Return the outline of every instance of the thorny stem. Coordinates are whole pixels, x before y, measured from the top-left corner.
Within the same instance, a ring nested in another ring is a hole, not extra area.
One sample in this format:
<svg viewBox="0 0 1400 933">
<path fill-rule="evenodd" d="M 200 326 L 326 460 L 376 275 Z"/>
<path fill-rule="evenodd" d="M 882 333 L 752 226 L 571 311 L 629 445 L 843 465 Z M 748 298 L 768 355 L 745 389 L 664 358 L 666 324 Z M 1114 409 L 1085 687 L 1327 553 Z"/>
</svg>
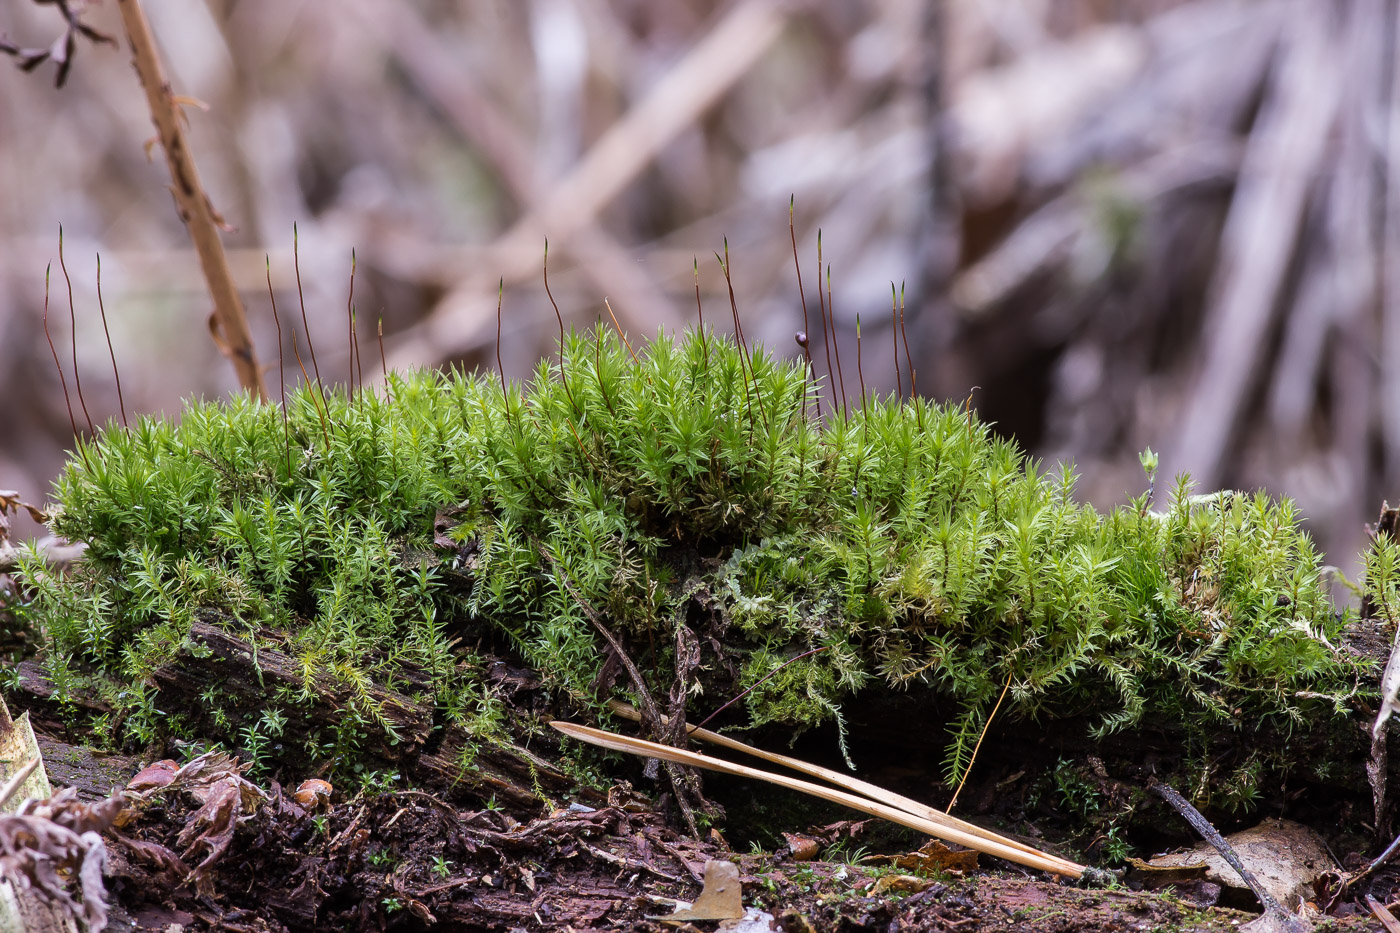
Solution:
<svg viewBox="0 0 1400 933">
<path fill-rule="evenodd" d="M 105 314 L 105 306 L 103 301 L 101 285 L 101 272 L 100 253 L 97 253 L 97 271 L 96 278 L 98 303 L 105 336 L 111 358 L 123 427 L 129 427 L 124 402 L 119 372 Z"/>
<path fill-rule="evenodd" d="M 139 0 L 117 0 L 138 76 L 145 92 L 150 113 L 167 160 L 175 200 L 194 245 L 215 306 L 214 317 L 222 334 L 224 347 L 233 364 L 241 386 L 259 400 L 268 397 L 245 314 L 219 235 L 219 219 L 201 182 L 185 131 L 185 124 L 160 61 L 152 32 Z"/>
<path fill-rule="evenodd" d="M 70 339 L 75 380 L 77 394 L 88 425 L 90 435 L 95 434 L 93 423 L 85 403 L 83 392 L 81 388 L 81 379 L 77 361 L 76 348 L 76 321 L 71 279 L 67 271 L 63 248 L 63 230 L 60 224 L 59 229 L 59 254 L 60 264 L 67 286 L 68 300 L 70 311 Z"/>
<path fill-rule="evenodd" d="M 275 295 L 270 276 L 270 259 L 265 253 L 265 262 L 268 290 L 275 324 L 277 332 L 279 368 L 279 389 L 284 425 L 286 454 L 287 458 L 288 476 L 292 475 L 292 467 L 289 419 L 287 408 L 286 395 L 285 368 L 282 331 L 275 301 Z"/>
</svg>

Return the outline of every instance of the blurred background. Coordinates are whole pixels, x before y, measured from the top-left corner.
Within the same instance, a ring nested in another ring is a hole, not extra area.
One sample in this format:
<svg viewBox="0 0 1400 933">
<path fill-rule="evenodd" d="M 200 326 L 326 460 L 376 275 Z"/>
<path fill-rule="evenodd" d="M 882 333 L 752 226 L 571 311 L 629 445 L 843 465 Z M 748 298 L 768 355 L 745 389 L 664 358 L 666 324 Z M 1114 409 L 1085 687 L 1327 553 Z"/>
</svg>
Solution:
<svg viewBox="0 0 1400 933">
<path fill-rule="evenodd" d="M 549 237 L 549 284 L 568 325 L 591 327 L 609 304 L 634 338 L 695 321 L 697 281 L 708 324 L 729 330 L 728 292 L 715 253 L 728 244 L 735 293 L 749 339 L 795 357 L 804 320 L 788 226 L 791 195 L 814 361 L 827 373 L 817 313 L 817 232 L 829 271 L 837 339 L 852 397 L 858 314 L 867 386 L 909 391 L 907 363 L 897 375 L 889 289 L 902 284 L 918 393 L 970 404 L 1045 462 L 1074 461 L 1083 498 L 1105 508 L 1145 489 L 1138 451 L 1160 451 L 1163 477 L 1190 470 L 1200 488 L 1264 489 L 1296 499 L 1320 545 L 1348 575 L 1382 501 L 1400 481 L 1400 368 L 1383 364 L 1400 352 L 1400 137 L 1397 0 L 805 0 L 403 0 L 145 0 L 176 94 L 187 96 L 191 145 L 213 203 L 232 227 L 224 240 L 274 396 L 279 355 L 265 278 L 268 257 L 289 354 L 297 312 L 292 229 L 296 222 L 306 309 L 323 376 L 344 381 L 349 358 L 345 319 L 352 247 L 361 356 L 379 370 L 374 328 L 381 317 L 389 366 L 495 367 L 497 279 L 505 277 L 501 357 L 508 376 L 523 377 L 558 338 L 541 273 Z M 211 303 L 191 243 L 173 207 L 167 170 L 126 48 L 79 42 L 61 90 L 51 61 L 28 73 L 0 64 L 0 485 L 42 502 L 73 435 L 43 324 L 45 265 L 54 262 L 48 322 L 72 388 L 72 332 L 88 411 L 99 424 L 119 412 L 97 304 L 95 253 L 102 253 L 102 292 L 128 412 L 177 413 L 182 397 L 227 395 L 238 383 L 207 334 Z M 18 47 L 46 47 L 65 30 L 58 6 L 13 0 L 0 10 L 0 31 Z M 72 7 L 94 28 L 121 38 L 121 17 L 112 1 Z M 60 223 L 76 318 L 57 260 Z"/>
</svg>

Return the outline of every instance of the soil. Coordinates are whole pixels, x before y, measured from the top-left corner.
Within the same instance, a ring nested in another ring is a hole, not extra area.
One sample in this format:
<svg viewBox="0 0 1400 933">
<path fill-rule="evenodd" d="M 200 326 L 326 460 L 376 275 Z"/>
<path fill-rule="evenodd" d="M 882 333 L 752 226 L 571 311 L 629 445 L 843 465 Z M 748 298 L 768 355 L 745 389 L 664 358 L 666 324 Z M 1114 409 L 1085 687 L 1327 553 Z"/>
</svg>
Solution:
<svg viewBox="0 0 1400 933">
<path fill-rule="evenodd" d="M 883 830 L 880 820 L 812 827 L 814 821 L 849 819 L 794 795 L 765 790 L 740 779 L 715 779 L 706 793 L 729 808 L 725 828 L 739 853 L 716 830 L 699 839 L 687 835 L 667 793 L 656 799 L 622 783 L 604 791 L 579 780 L 538 725 L 555 711 L 531 673 L 502 661 L 491 668 L 492 683 L 509 697 L 514 725 L 534 723 L 463 771 L 454 761 L 463 737 L 449 733 L 432 742 L 407 741 L 368 750 L 370 763 L 400 777 L 369 790 L 338 786 L 327 801 L 307 802 L 268 779 L 262 804 L 218 810 L 189 790 L 150 794 L 107 839 L 112 930 L 336 931 L 385 930 L 544 931 L 717 929 L 718 921 L 668 922 L 658 919 L 699 896 L 706 862 L 727 859 L 740 868 L 743 904 L 772 916 L 774 928 L 794 932 L 859 930 L 1033 931 L 1233 931 L 1258 915 L 1222 907 L 1219 887 L 1196 881 L 1165 890 L 1084 889 L 983 856 L 974 868 L 897 869 L 850 855 L 851 861 L 798 860 L 799 846 L 772 845 L 779 832 L 806 833 L 830 845 L 838 835 L 850 840 L 845 851 L 907 852 L 923 842 Z M 18 664 L 22 684 L 7 699 L 32 716 L 52 782 L 95 800 L 124 787 L 157 756 L 190 757 L 196 749 L 152 747 L 143 759 L 89 749 L 108 712 L 97 697 L 76 696 L 61 705 L 33 660 Z M 1073 835 L 1063 814 L 1029 805 L 1028 755 L 1051 765 L 1062 754 L 1083 758 L 1083 749 L 1046 748 L 1024 737 L 991 743 L 1019 752 L 1004 762 L 989 750 L 966 808 L 980 821 L 1011 818 L 1012 829 L 1049 852 Z M 200 648 L 157 672 L 162 708 L 198 712 L 200 691 L 212 686 L 237 699 L 239 684 L 276 683 L 287 674 L 286 659 L 272 647 L 260 650 L 255 673 L 241 644 L 213 627 L 198 624 L 193 636 Z M 1400 892 L 1400 875 L 1382 870 L 1335 908 L 1320 930 L 1376 930 L 1366 897 L 1390 904 Z M 1330 828 L 1334 850 L 1352 870 L 1374 855 L 1369 840 L 1336 832 L 1347 820 L 1336 789 L 1330 806 L 1311 805 L 1309 824 Z M 406 695 L 383 690 L 382 701 L 406 724 L 432 725 L 432 711 Z M 289 754 L 270 772 L 289 787 L 326 770 Z M 290 732 L 333 718 L 339 700 L 330 689 Z M 1084 791 L 1115 805 L 1132 788 L 1104 777 Z M 1190 842 L 1175 815 L 1163 810 L 1155 831 Z M 609 766 L 612 774 L 642 775 L 640 760 Z M 882 769 L 870 747 L 854 742 L 863 764 Z M 887 755 L 879 779 L 900 783 Z M 1301 791 L 1295 791 L 1291 813 L 1302 817 Z"/>
<path fill-rule="evenodd" d="M 189 827 L 199 823 L 199 803 L 177 793 L 155 796 L 109 837 L 108 889 L 114 908 L 109 931 L 225 930 L 256 931 L 459 930 L 467 931 L 714 930 L 718 922 L 669 923 L 656 919 L 673 911 L 677 900 L 695 901 L 707 860 L 728 859 L 740 867 L 744 904 L 772 915 L 774 928 L 789 931 L 919 930 L 988 931 L 1233 931 L 1257 915 L 1199 903 L 1215 892 L 1190 886 L 1164 892 L 1083 889 L 985 858 L 976 870 L 904 874 L 888 867 L 846 862 L 798 861 L 792 853 L 732 853 L 717 832 L 697 841 L 677 832 L 649 800 L 624 785 L 612 789 L 598 807 L 563 801 L 547 814 L 456 807 L 436 795 L 414 789 L 360 794 L 322 807 L 304 806 L 274 783 L 264 804 L 237 820 L 226 848 L 204 868 L 190 869 Z M 45 736 L 40 742 L 53 780 L 94 799 L 137 774 L 141 761 L 120 755 L 99 755 Z M 1375 929 L 1370 913 L 1349 904 L 1321 929 L 1342 931 Z M 865 825 L 845 823 L 828 829 L 857 835 Z M 1392 875 L 1376 883 L 1396 884 Z"/>
</svg>

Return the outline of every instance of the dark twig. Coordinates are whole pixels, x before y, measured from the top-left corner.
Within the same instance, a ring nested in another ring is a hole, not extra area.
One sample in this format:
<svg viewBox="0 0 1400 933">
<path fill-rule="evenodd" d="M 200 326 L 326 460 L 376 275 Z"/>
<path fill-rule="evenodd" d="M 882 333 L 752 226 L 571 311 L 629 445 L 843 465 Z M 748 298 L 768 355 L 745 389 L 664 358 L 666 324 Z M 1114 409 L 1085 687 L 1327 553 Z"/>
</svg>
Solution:
<svg viewBox="0 0 1400 933">
<path fill-rule="evenodd" d="M 1296 929 L 1301 930 L 1306 929 L 1274 897 L 1243 864 L 1234 850 L 1202 814 L 1175 789 L 1164 783 L 1154 781 L 1148 785 L 1150 790 L 1169 804 L 1211 845 L 1241 878 L 1265 909 L 1266 913 L 1281 917 L 1287 922 L 1297 924 Z"/>
<path fill-rule="evenodd" d="M 117 47 L 116 39 L 81 22 L 79 15 L 68 0 L 35 0 L 39 3 L 51 2 L 58 8 L 66 23 L 65 33 L 58 40 L 43 48 L 22 48 L 0 37 L 0 53 L 15 57 L 18 68 L 27 73 L 33 71 L 45 61 L 52 60 L 56 65 L 55 86 L 61 88 L 66 81 L 76 50 L 76 40 L 79 35 L 96 44 L 107 44 Z"/>
<path fill-rule="evenodd" d="M 60 224 L 58 249 L 61 269 L 67 285 L 68 301 L 70 309 L 70 340 L 76 388 L 77 394 L 88 425 L 90 435 L 95 433 L 93 423 L 85 403 L 77 361 L 76 348 L 76 321 L 71 279 L 66 269 L 63 248 L 63 229 Z"/>
<path fill-rule="evenodd" d="M 265 268 L 270 301 L 278 338 L 279 378 L 279 389 L 284 427 L 288 474 L 290 479 L 292 472 L 292 466 L 289 419 L 286 397 L 285 367 L 282 331 L 275 301 L 275 295 L 270 276 L 270 259 L 265 253 Z"/>
<path fill-rule="evenodd" d="M 863 378 L 862 347 L 861 331 L 859 313 L 856 316 L 856 334 L 858 375 L 861 392 L 861 410 L 863 414 L 866 407 L 866 400 L 867 394 Z"/>
<path fill-rule="evenodd" d="M 129 427 L 125 407 L 119 372 L 109 331 L 102 294 L 100 253 L 97 253 L 97 270 L 96 279 L 99 308 L 105 336 L 114 372 L 114 378 L 119 401 L 119 409 L 124 427 Z"/>
<path fill-rule="evenodd" d="M 802 653 L 788 660 L 758 681 L 725 703 L 713 712 L 700 723 L 687 731 L 695 731 L 703 728 L 711 721 L 726 709 L 743 698 L 791 664 L 820 652 L 827 650 L 831 646 L 822 646 Z"/>
<path fill-rule="evenodd" d="M 70 426 L 76 442 L 78 436 L 78 431 L 64 374 L 48 326 L 49 285 L 50 279 L 51 263 L 46 267 L 43 327 L 60 379 L 70 420 Z"/>
<path fill-rule="evenodd" d="M 748 369 L 752 374 L 753 368 L 752 355 L 747 344 L 746 337 L 742 328 L 742 321 L 738 311 L 732 281 L 730 260 L 726 235 L 723 240 L 724 258 L 722 263 L 735 323 L 737 337 L 741 351 L 747 359 Z M 757 391 L 757 383 L 754 387 Z"/>
<path fill-rule="evenodd" d="M 667 720 L 662 715 L 640 672 L 620 643 L 604 624 L 599 614 L 578 591 L 567 571 L 552 552 L 537 540 L 536 545 L 539 552 L 556 570 L 559 581 L 608 644 L 628 674 L 637 692 L 638 703 L 648 720 L 649 726 L 658 736 Z M 700 838 L 697 826 L 687 792 L 699 793 L 684 777 L 679 766 L 665 761 L 665 766 L 688 829 L 694 838 Z M 685 726 L 681 723 L 681 735 Z"/>
<path fill-rule="evenodd" d="M 355 317 L 353 301 L 353 296 L 356 268 L 356 252 L 352 246 L 352 260 L 347 301 L 348 351 L 349 355 L 348 378 L 348 389 L 349 399 L 353 404 L 356 394 L 355 366 L 357 353 L 357 343 L 355 329 Z"/>
<path fill-rule="evenodd" d="M 262 372 L 248 326 L 245 310 L 219 234 L 227 226 L 214 208 L 202 184 L 186 129 L 186 122 L 160 59 L 155 40 L 140 0 L 117 0 L 132 57 L 166 159 L 171 181 L 170 190 L 175 199 L 179 215 L 190 235 L 215 308 L 210 318 L 210 331 L 218 346 L 234 367 L 242 388 L 261 401 L 267 398 Z"/>
</svg>

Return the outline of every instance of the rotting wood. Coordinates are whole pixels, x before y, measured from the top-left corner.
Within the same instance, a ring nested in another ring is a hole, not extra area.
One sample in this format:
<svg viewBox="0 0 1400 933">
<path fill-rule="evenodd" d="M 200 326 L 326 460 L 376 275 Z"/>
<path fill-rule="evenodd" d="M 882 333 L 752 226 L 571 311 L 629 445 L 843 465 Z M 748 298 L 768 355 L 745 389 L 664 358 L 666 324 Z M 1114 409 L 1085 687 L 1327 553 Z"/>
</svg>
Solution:
<svg viewBox="0 0 1400 933">
<path fill-rule="evenodd" d="M 575 787 L 574 781 L 543 758 L 504 740 L 493 743 L 477 742 L 459 725 L 443 726 L 441 739 L 434 738 L 434 704 L 425 682 L 410 685 L 424 689 L 423 700 L 371 683 L 357 702 L 355 689 L 319 673 L 308 682 L 314 698 L 293 711 L 279 740 L 281 747 L 279 762 L 293 768 L 319 766 L 300 752 L 314 736 L 330 735 L 356 702 L 372 704 L 394 734 L 371 722 L 358 753 L 370 765 L 400 772 L 420 785 L 457 798 L 496 799 L 499 804 L 528 810 L 541 807 L 540 793 L 576 792 L 588 798 L 590 792 Z M 269 697 L 298 694 L 304 687 L 302 666 L 294 657 L 275 648 L 257 647 L 207 622 L 193 624 L 185 651 L 152 674 L 163 706 L 187 711 L 207 734 L 218 734 L 213 711 L 200 697 L 212 690 L 227 711 L 244 716 L 255 715 L 267 707 Z"/>
</svg>

